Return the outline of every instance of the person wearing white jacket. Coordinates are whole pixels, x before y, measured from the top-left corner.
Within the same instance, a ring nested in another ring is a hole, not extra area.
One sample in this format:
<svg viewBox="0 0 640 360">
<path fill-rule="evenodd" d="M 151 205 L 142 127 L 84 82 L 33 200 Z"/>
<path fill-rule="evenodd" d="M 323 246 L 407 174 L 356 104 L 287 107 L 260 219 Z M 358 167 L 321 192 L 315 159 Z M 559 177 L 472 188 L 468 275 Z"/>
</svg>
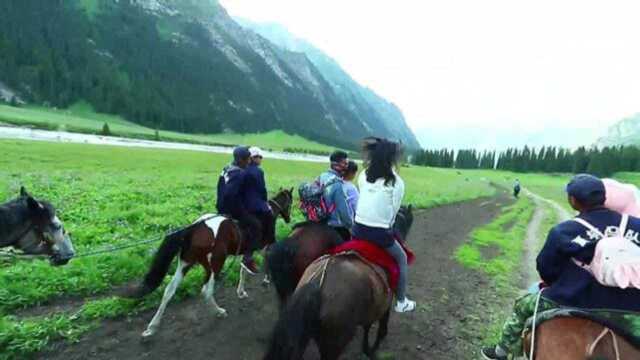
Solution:
<svg viewBox="0 0 640 360">
<path fill-rule="evenodd" d="M 393 226 L 404 195 L 405 186 L 403 181 L 395 170 L 401 152 L 399 144 L 384 139 L 367 138 L 364 144 L 365 169 L 358 178 L 360 193 L 355 219 L 355 223 L 352 232 L 354 237 L 371 242 L 385 249 L 398 263 L 400 270 L 400 274 L 396 294 L 395 312 L 408 312 L 415 310 L 416 302 L 409 300 L 406 296 L 407 273 L 408 267 L 406 253 L 396 239 Z"/>
</svg>

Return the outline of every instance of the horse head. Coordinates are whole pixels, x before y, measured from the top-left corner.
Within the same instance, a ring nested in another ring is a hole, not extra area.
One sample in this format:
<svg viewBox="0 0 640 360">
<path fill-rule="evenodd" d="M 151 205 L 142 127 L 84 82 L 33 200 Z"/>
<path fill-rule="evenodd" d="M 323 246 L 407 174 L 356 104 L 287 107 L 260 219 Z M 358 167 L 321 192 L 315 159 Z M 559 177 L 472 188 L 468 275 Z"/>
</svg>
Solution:
<svg viewBox="0 0 640 360">
<path fill-rule="evenodd" d="M 19 241 L 18 239 L 17 246 L 27 253 L 44 254 L 50 255 L 50 260 L 51 264 L 57 266 L 67 264 L 75 254 L 72 242 L 62 223 L 56 214 L 56 210 L 49 202 L 37 200 L 28 193 L 23 186 L 20 192 L 20 199 L 26 208 L 27 219 L 24 220 L 31 223 L 27 230 Z"/>
<path fill-rule="evenodd" d="M 293 188 L 289 189 L 283 189 L 281 188 L 277 194 L 270 202 L 272 208 L 275 216 L 281 215 L 286 223 L 290 223 L 291 219 L 291 209 L 293 201 Z"/>
<path fill-rule="evenodd" d="M 408 234 L 413 223 L 414 218 L 413 213 L 413 207 L 411 204 L 407 206 L 402 206 L 399 210 L 394 224 L 394 228 L 397 233 L 399 233 L 403 242 L 406 241 Z"/>
</svg>

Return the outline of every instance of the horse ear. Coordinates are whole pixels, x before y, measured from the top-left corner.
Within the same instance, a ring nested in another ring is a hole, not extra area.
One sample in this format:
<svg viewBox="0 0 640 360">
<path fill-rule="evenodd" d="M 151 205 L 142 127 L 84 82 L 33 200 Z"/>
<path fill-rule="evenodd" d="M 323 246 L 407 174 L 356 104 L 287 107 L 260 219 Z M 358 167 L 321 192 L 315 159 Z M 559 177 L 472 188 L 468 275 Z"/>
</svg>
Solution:
<svg viewBox="0 0 640 360">
<path fill-rule="evenodd" d="M 21 186 L 20 191 L 20 195 L 21 197 L 28 196 L 29 196 L 29 195 L 24 186 Z"/>
<path fill-rule="evenodd" d="M 27 196 L 27 203 L 30 210 L 39 211 L 37 210 L 42 210 L 44 209 L 43 205 L 32 197 L 31 196 Z"/>
<path fill-rule="evenodd" d="M 292 186 L 289 190 L 289 193 L 293 193 L 294 189 Z"/>
</svg>

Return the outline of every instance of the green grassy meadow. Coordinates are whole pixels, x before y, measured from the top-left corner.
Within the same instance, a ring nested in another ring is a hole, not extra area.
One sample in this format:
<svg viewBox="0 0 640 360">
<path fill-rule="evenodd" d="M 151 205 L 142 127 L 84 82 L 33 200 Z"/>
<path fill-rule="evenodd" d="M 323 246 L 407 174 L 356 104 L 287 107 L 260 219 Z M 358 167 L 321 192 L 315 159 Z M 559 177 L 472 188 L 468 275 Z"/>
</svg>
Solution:
<svg viewBox="0 0 640 360">
<path fill-rule="evenodd" d="M 70 232 L 78 254 L 88 251 L 138 240 L 161 238 L 166 231 L 188 224 L 204 213 L 213 212 L 215 201 L 215 187 L 220 169 L 229 161 L 228 155 L 183 151 L 4 140 L 0 144 L 0 197 L 2 202 L 16 196 L 22 184 L 35 196 L 51 201 L 57 208 L 66 228 Z M 0 266 L 0 348 L 8 349 L 0 358 L 19 358 L 44 348 L 51 342 L 62 339 L 73 341 L 83 332 L 97 325 L 104 319 L 132 314 L 159 305 L 160 290 L 140 303 L 107 295 L 114 287 L 142 277 L 157 245 L 151 245 L 93 257 L 77 258 L 65 267 L 53 268 L 45 261 L 18 261 Z M 415 167 L 403 168 L 399 171 L 407 186 L 406 203 L 427 207 L 492 195 L 495 190 L 487 181 L 450 170 Z M 264 164 L 269 190 L 272 195 L 281 187 L 294 187 L 317 176 L 327 166 L 319 163 L 282 161 L 266 159 Z M 47 315 L 43 317 L 16 317 L 15 313 L 62 298 L 88 298 L 92 298 L 72 311 Z M 197 294 L 202 276 L 191 274 L 178 293 L 178 299 Z M 284 237 L 290 228 L 279 220 L 278 237 Z M 237 274 L 233 268 L 229 273 L 229 281 L 235 280 Z M 301 214 L 295 209 L 294 220 L 301 220 Z"/>
<path fill-rule="evenodd" d="M 216 181 L 220 170 L 229 160 L 229 156 L 200 152 L 5 140 L 0 140 L 0 202 L 16 197 L 22 184 L 35 196 L 51 201 L 57 208 L 79 254 L 89 251 L 139 240 L 160 239 L 166 232 L 189 223 L 201 215 L 214 210 Z M 0 359 L 22 358 L 43 349 L 52 342 L 61 340 L 74 341 L 83 333 L 99 324 L 106 319 L 131 315 L 158 305 L 161 291 L 157 291 L 143 301 L 124 300 L 111 295 L 112 288 L 142 278 L 157 245 L 153 244 L 108 254 L 74 259 L 68 266 L 53 268 L 45 261 L 14 261 L 0 263 L 0 350 Z M 465 171 L 410 166 L 399 169 L 407 188 L 405 203 L 425 208 L 492 195 L 497 191 L 491 183 L 509 188 L 516 177 L 527 187 L 543 196 L 564 204 L 564 186 L 571 175 L 549 176 L 478 170 Z M 475 231 L 469 243 L 458 250 L 457 257 L 463 264 L 486 273 L 497 282 L 502 281 L 517 265 L 525 228 L 534 207 L 528 199 L 521 199 L 491 223 Z M 299 183 L 310 180 L 326 168 L 325 164 L 265 159 L 264 165 L 270 194 L 274 194 L 282 187 L 297 187 Z M 71 310 L 36 317 L 16 315 L 35 307 L 48 304 L 58 299 L 74 299 L 90 298 Z M 201 278 L 198 274 L 191 274 L 177 293 L 177 300 L 198 294 Z M 483 246 L 499 249 L 500 257 L 483 259 Z M 290 228 L 280 220 L 277 229 L 279 238 L 285 237 Z M 640 177 L 635 174 L 621 174 L 620 180 L 640 183 Z M 228 283 L 237 279 L 237 263 L 229 272 Z M 295 209 L 294 222 L 302 219 L 301 214 Z M 549 227 L 554 219 L 545 219 L 545 226 Z M 505 224 L 511 224 L 507 232 L 502 231 Z"/>
<path fill-rule="evenodd" d="M 109 125 L 111 134 L 116 136 L 156 140 L 155 130 L 128 121 L 119 116 L 113 115 L 96 113 L 86 102 L 80 102 L 67 109 L 58 110 L 49 108 L 33 106 L 23 107 L 13 107 L 0 104 L 0 123 L 4 122 L 20 126 L 32 126 L 49 130 L 61 130 L 73 132 L 100 134 L 105 123 Z M 308 140 L 297 135 L 291 135 L 279 130 L 256 134 L 189 134 L 160 130 L 158 134 L 159 140 L 214 145 L 232 146 L 241 144 L 261 146 L 266 149 L 281 151 L 288 149 L 294 149 L 298 152 L 325 153 L 332 151 L 332 147 Z"/>
</svg>

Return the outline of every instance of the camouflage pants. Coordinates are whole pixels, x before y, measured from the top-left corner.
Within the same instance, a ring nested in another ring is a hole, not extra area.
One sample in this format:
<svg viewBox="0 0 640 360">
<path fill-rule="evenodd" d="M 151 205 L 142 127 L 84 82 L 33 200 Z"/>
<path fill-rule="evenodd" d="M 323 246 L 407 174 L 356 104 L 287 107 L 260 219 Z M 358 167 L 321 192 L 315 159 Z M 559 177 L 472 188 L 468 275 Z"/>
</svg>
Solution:
<svg viewBox="0 0 640 360">
<path fill-rule="evenodd" d="M 515 301 L 514 311 L 505 323 L 502 330 L 501 339 L 499 343 L 500 347 L 509 353 L 515 356 L 521 355 L 523 350 L 522 338 L 522 334 L 525 328 L 526 321 L 534 315 L 536 304 L 538 294 L 528 294 L 521 297 Z M 554 302 L 545 299 L 541 296 L 538 309 L 538 313 L 558 307 Z"/>
<path fill-rule="evenodd" d="M 556 313 L 561 313 L 565 316 L 576 316 L 580 317 L 580 313 L 588 312 L 590 319 L 597 319 L 599 323 L 606 324 L 615 324 L 616 329 L 636 338 L 640 339 L 640 313 L 612 310 L 566 308 L 562 307 L 551 301 L 541 297 L 539 302 L 538 315 L 548 310 L 561 309 Z M 528 294 L 516 300 L 513 313 L 506 322 L 503 327 L 501 338 L 499 345 L 506 351 L 514 356 L 521 356 L 523 351 L 522 342 L 522 333 L 525 329 L 527 320 L 533 316 L 536 304 L 537 294 Z M 544 315 L 553 316 L 552 314 L 546 313 L 537 319 L 538 324 L 550 319 Z"/>
</svg>

